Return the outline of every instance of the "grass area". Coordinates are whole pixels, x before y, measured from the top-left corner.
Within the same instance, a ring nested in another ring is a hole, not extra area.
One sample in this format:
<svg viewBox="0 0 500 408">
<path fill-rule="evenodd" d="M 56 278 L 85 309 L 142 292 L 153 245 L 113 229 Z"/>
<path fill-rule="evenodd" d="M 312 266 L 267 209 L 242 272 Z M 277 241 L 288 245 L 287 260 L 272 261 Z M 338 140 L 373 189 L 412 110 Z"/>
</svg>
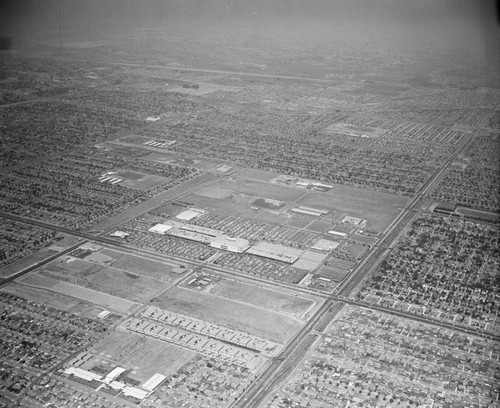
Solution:
<svg viewBox="0 0 500 408">
<path fill-rule="evenodd" d="M 284 344 L 302 325 L 294 319 L 264 309 L 215 296 L 201 292 L 175 287 L 163 294 L 153 302 L 153 306 L 187 315 L 216 324 L 254 335 L 274 342 Z"/>
<path fill-rule="evenodd" d="M 282 314 L 292 315 L 299 318 L 313 306 L 315 302 L 311 300 L 285 293 L 272 290 L 227 279 L 219 282 L 216 286 L 211 289 L 211 293 L 224 298 L 242 302 Z"/>
<path fill-rule="evenodd" d="M 162 374 L 167 376 L 173 374 L 193 357 L 197 354 L 187 349 L 181 348 L 163 341 L 148 338 L 123 330 L 119 329 L 107 336 L 93 348 L 95 352 L 117 361 L 123 368 L 132 368 L 133 370 L 130 376 L 139 381 L 144 382 L 156 373 Z"/>
</svg>

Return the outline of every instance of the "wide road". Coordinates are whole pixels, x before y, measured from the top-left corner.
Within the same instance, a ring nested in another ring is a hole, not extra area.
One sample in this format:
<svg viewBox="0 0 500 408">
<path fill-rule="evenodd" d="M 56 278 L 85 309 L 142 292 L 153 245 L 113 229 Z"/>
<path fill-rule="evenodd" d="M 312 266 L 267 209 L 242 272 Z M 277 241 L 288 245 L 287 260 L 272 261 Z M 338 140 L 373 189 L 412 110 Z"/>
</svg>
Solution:
<svg viewBox="0 0 500 408">
<path fill-rule="evenodd" d="M 282 366 L 287 365 L 291 368 L 288 359 L 295 351 L 300 351 L 303 356 L 307 349 L 306 345 L 310 346 L 312 343 L 310 341 L 303 343 L 304 339 L 308 336 L 316 324 L 322 317 L 326 313 L 327 313 L 332 305 L 332 301 L 326 301 L 317 311 L 313 317 L 307 323 L 289 342 L 277 358 L 273 359 L 269 365 L 232 406 L 234 408 L 243 408 L 256 407 L 265 396 L 273 385 L 277 370 Z"/>
</svg>

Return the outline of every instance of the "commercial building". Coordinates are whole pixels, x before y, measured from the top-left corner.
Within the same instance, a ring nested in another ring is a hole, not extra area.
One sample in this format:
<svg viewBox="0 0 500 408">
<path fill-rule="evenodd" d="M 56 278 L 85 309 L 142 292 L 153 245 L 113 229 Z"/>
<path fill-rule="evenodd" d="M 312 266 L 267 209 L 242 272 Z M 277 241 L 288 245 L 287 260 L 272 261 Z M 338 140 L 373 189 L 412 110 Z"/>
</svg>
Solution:
<svg viewBox="0 0 500 408">
<path fill-rule="evenodd" d="M 304 251 L 282 245 L 265 242 L 261 242 L 246 251 L 247 253 L 263 257 L 280 261 L 288 263 L 294 263 Z"/>
<path fill-rule="evenodd" d="M 211 247 L 228 251 L 237 253 L 241 253 L 247 250 L 250 246 L 249 241 L 245 239 L 241 238 L 235 238 L 224 235 L 219 236 L 215 237 L 209 242 Z"/>
<path fill-rule="evenodd" d="M 191 209 L 182 212 L 175 217 L 178 220 L 185 221 L 189 221 L 202 215 L 207 211 L 201 209 L 193 208 L 189 208 Z"/>
<path fill-rule="evenodd" d="M 291 211 L 296 213 L 314 216 L 318 217 L 326 214 L 330 211 L 326 210 L 313 208 L 309 207 L 301 206 L 299 207 L 293 208 Z"/>
<path fill-rule="evenodd" d="M 320 239 L 314 243 L 311 247 L 310 249 L 322 252 L 329 252 L 337 248 L 339 244 L 338 242 L 324 239 Z"/>
<path fill-rule="evenodd" d="M 148 232 L 157 233 L 155 234 L 165 235 L 167 231 L 171 230 L 173 228 L 171 225 L 161 224 L 156 224 L 148 230 Z"/>
</svg>

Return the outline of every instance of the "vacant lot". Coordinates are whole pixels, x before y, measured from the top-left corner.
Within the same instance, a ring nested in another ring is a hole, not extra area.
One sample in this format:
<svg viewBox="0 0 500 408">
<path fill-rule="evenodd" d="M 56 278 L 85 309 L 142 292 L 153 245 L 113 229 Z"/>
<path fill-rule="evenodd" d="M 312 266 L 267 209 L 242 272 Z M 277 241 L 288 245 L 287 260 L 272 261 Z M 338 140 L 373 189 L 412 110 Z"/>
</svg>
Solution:
<svg viewBox="0 0 500 408">
<path fill-rule="evenodd" d="M 114 268 L 77 259 L 72 262 L 59 262 L 50 264 L 41 271 L 39 274 L 55 279 L 102 292 L 115 296 L 133 301 L 142 303 L 147 301 L 170 285 L 166 282 L 162 282 Z"/>
<path fill-rule="evenodd" d="M 333 266 L 323 266 L 318 270 L 317 274 L 328 277 L 329 278 L 336 282 L 338 282 L 342 281 L 349 272 L 349 270 L 344 268 Z"/>
<path fill-rule="evenodd" d="M 268 183 L 255 181 L 241 178 L 238 178 L 233 181 L 223 181 L 207 189 L 208 190 L 202 189 L 197 192 L 199 195 L 208 194 L 211 189 L 218 188 L 226 189 L 234 192 L 250 196 L 268 198 L 287 202 L 295 200 L 303 194 L 303 191 L 289 187 Z"/>
<path fill-rule="evenodd" d="M 162 374 L 167 376 L 173 374 L 193 357 L 195 353 L 189 350 L 181 348 L 163 341 L 148 338 L 126 331 L 122 329 L 118 329 L 110 335 L 106 337 L 92 349 L 98 353 L 114 360 L 122 367 L 133 369 L 130 377 L 142 382 L 144 382 L 156 373 Z"/>
<path fill-rule="evenodd" d="M 156 175 L 152 175 L 128 170 L 121 170 L 112 175 L 124 181 L 120 182 L 120 186 L 145 191 L 152 189 L 168 182 L 169 180 L 168 178 Z"/>
<path fill-rule="evenodd" d="M 408 202 L 408 198 L 396 195 L 366 190 L 345 186 L 340 186 L 333 191 L 325 193 L 312 193 L 300 200 L 299 205 L 321 208 L 325 208 L 367 220 L 367 229 L 379 232 L 385 230 Z"/>
<path fill-rule="evenodd" d="M 73 297 L 95 304 L 122 314 L 126 314 L 131 313 L 141 305 L 136 303 L 97 291 L 70 284 L 36 274 L 25 277 L 20 281 L 25 284 L 50 290 L 52 291 Z"/>
<path fill-rule="evenodd" d="M 294 319 L 281 315 L 277 313 L 216 296 L 186 289 L 175 287 L 163 294 L 154 301 L 153 305 L 168 310 L 191 316 L 216 324 L 236 330 L 249 333 L 274 342 L 284 344 L 302 325 Z"/>
<path fill-rule="evenodd" d="M 67 311 L 74 314 L 79 315 L 90 308 L 94 308 L 92 304 L 86 301 L 47 290 L 23 285 L 18 283 L 15 283 L 2 289 L 2 292 L 6 292 L 43 305 L 60 310 Z"/>
<path fill-rule="evenodd" d="M 269 182 L 279 176 L 279 174 L 277 173 L 268 172 L 256 169 L 244 168 L 246 169 L 241 169 L 234 173 L 237 177 L 245 178 L 248 179 L 252 179 Z"/>
<path fill-rule="evenodd" d="M 291 315 L 298 318 L 304 315 L 315 303 L 314 301 L 293 295 L 235 281 L 229 279 L 221 281 L 214 287 L 210 291 L 211 293 L 224 298 L 231 299 L 242 302 L 271 311 L 283 314 Z"/>
<path fill-rule="evenodd" d="M 142 276 L 163 281 L 173 282 L 181 277 L 181 275 L 171 273 L 172 269 L 178 266 L 178 264 L 161 262 L 143 257 L 109 249 L 102 249 L 100 252 L 114 259 L 112 266 L 115 268 L 141 275 Z"/>
</svg>

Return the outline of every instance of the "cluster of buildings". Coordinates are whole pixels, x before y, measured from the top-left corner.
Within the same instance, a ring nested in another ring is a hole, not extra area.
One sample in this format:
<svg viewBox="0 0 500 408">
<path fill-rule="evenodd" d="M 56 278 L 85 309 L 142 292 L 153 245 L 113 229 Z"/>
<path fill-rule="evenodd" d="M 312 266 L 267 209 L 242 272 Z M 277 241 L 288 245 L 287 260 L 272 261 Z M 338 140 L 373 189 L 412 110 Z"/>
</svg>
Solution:
<svg viewBox="0 0 500 408">
<path fill-rule="evenodd" d="M 474 142 L 460 155 L 458 160 L 446 170 L 445 176 L 439 185 L 432 193 L 433 198 L 445 203 L 460 204 L 464 206 L 496 213 L 500 212 L 500 175 L 498 158 L 500 154 L 498 139 L 498 132 L 484 132 L 474 136 Z"/>
<path fill-rule="evenodd" d="M 109 392 L 114 396 L 119 398 L 122 396 L 129 401 L 131 399 L 139 402 L 143 400 L 153 393 L 156 388 L 166 379 L 166 376 L 159 374 L 155 374 L 145 382 L 139 386 L 133 386 L 124 381 L 120 381 L 121 377 L 126 376 L 128 370 L 121 367 L 116 367 L 108 373 L 104 375 L 77 367 L 71 366 L 64 369 L 60 376 L 78 382 L 82 382 L 92 388 L 96 391 Z"/>
<path fill-rule="evenodd" d="M 2 322 L 0 331 L 2 339 L 2 347 L 0 358 L 3 369 L 0 369 L 0 390 L 5 390 L 12 394 L 19 394 L 29 387 L 36 373 L 42 372 L 53 368 L 75 352 L 97 340 L 110 326 L 105 320 L 100 319 L 99 321 L 80 317 L 67 312 L 48 307 L 43 307 L 35 303 L 7 293 L 2 293 L 0 300 L 0 318 Z"/>
<path fill-rule="evenodd" d="M 196 408 L 227 408 L 241 396 L 243 392 L 254 378 L 254 374 L 247 368 L 227 362 L 217 360 L 199 353 L 173 375 L 169 376 L 159 390 L 150 397 L 142 402 L 141 407 L 150 408 L 158 408 L 172 405 Z"/>
<path fill-rule="evenodd" d="M 46 159 L 23 167 L 19 167 L 1 175 L 0 180 L 2 187 L 3 199 L 0 205 L 0 210 L 17 215 L 67 227 L 82 228 L 106 218 L 151 197 L 161 189 L 168 189 L 200 173 L 194 169 L 153 162 L 102 148 L 86 147 L 73 152 L 56 160 Z M 109 169 L 126 169 L 147 174 L 165 177 L 164 183 L 146 191 L 122 187 L 123 177 L 117 177 L 111 174 Z"/>
<path fill-rule="evenodd" d="M 56 231 L 50 230 L 8 219 L 3 219 L 0 231 L 0 267 L 25 256 L 43 247 L 50 245 L 54 240 L 56 236 Z"/>
<path fill-rule="evenodd" d="M 493 377 L 499 363 L 484 352 L 492 348 L 494 341 L 455 332 L 355 306 L 347 306 L 336 321 L 308 354 L 304 361 L 277 394 L 269 398 L 266 408 L 281 408 L 297 406 L 323 406 L 340 407 L 352 405 L 375 407 L 440 407 L 497 407 L 500 387 L 484 379 Z"/>
<path fill-rule="evenodd" d="M 10 127 L 2 129 L 2 149 L 0 153 L 0 167 L 9 166 L 31 159 L 39 158 L 42 152 L 52 153 L 59 153 L 92 143 L 104 140 L 121 129 L 127 129 L 139 123 L 136 119 L 124 112 L 112 111 L 97 108 L 91 105 L 84 106 L 61 102 L 59 99 L 50 101 L 46 100 L 33 103 L 2 108 L 0 112 L 0 120 L 4 123 L 9 123 Z M 50 152 L 46 150 L 50 145 Z"/>
<path fill-rule="evenodd" d="M 497 277 L 500 261 L 498 250 L 500 243 L 500 236 L 496 225 L 475 221 L 459 219 L 452 216 L 425 214 L 417 218 L 389 256 L 381 265 L 375 275 L 357 296 L 362 300 L 414 313 L 423 314 L 458 324 L 498 333 L 498 313 L 500 302 L 498 295 L 500 289 Z"/>
</svg>

